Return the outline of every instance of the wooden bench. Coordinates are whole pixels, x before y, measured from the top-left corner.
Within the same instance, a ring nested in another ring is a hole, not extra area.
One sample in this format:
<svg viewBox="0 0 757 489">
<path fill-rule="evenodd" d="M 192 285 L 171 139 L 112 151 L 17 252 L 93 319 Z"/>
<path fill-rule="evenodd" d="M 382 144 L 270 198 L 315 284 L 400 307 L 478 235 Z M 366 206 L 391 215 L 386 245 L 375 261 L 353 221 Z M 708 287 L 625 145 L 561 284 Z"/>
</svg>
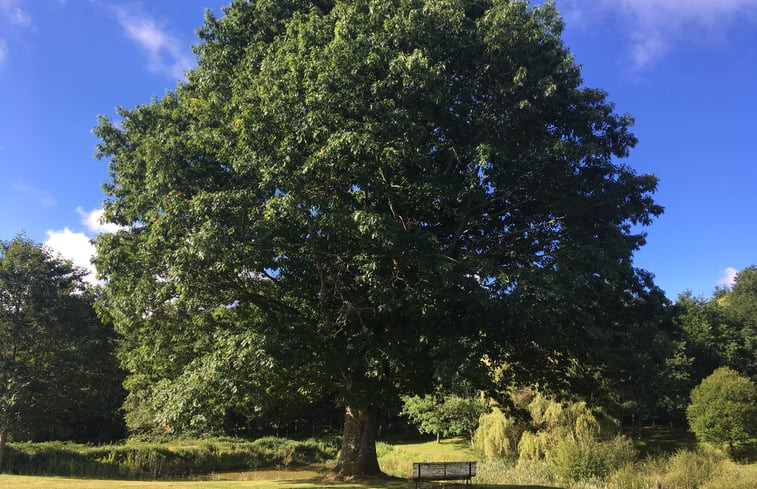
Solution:
<svg viewBox="0 0 757 489">
<path fill-rule="evenodd" d="M 464 480 L 467 484 L 471 484 L 471 478 L 476 475 L 476 462 L 422 462 L 418 463 L 413 463 L 413 469 L 412 478 L 416 483 L 416 489 L 421 480 L 429 480 L 433 481 L 444 480 Z"/>
</svg>

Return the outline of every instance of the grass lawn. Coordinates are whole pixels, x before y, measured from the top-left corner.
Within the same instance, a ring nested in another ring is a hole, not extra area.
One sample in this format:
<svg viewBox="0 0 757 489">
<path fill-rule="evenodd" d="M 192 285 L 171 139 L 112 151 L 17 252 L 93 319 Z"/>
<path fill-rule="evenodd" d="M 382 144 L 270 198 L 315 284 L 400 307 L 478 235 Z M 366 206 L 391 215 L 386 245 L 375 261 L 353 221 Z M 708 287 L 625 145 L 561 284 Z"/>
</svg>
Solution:
<svg viewBox="0 0 757 489">
<path fill-rule="evenodd" d="M 461 438 L 450 438 L 437 443 L 435 440 L 426 442 L 395 442 L 391 444 L 379 443 L 377 447 L 379 458 L 379 464 L 383 472 L 394 477 L 407 479 L 412 473 L 412 462 L 453 461 L 474 461 L 478 458 L 471 452 L 469 443 Z"/>
<path fill-rule="evenodd" d="M 5 489 L 136 489 L 140 488 L 159 489 L 251 489 L 262 488 L 281 489 L 290 488 L 315 489 L 319 488 L 370 489 L 404 489 L 415 488 L 415 483 L 407 479 L 412 471 L 412 463 L 419 461 L 459 461 L 476 460 L 467 442 L 460 438 L 453 438 L 438 444 L 434 441 L 408 443 L 402 442 L 390 444 L 380 443 L 378 447 L 380 465 L 383 471 L 391 476 L 390 478 L 361 481 L 333 481 L 328 479 L 329 466 L 298 467 L 278 470 L 273 469 L 243 472 L 218 473 L 203 476 L 197 480 L 165 481 L 133 481 L 80 479 L 53 477 L 0 475 L 0 488 Z M 504 489 L 552 489 L 541 486 L 476 486 L 477 488 Z M 439 488 L 441 484 L 423 483 L 423 489 Z"/>
<path fill-rule="evenodd" d="M 406 489 L 411 486 L 408 481 L 400 480 L 357 482 L 333 482 L 324 480 L 322 476 L 316 472 L 311 472 L 316 476 L 303 475 L 300 469 L 290 475 L 285 471 L 269 471 L 278 473 L 274 475 L 266 471 L 246 473 L 242 479 L 248 480 L 209 480 L 187 481 L 122 481 L 77 479 L 49 477 L 0 475 L 0 486 L 4 489 L 136 489 L 140 488 L 159 489 L 198 489 L 202 488 L 215 489 L 293 488 L 314 489 L 318 488 L 391 489 Z"/>
<path fill-rule="evenodd" d="M 285 471 L 281 471 L 278 477 L 292 477 L 277 479 L 262 478 L 255 480 L 219 480 L 197 481 L 125 481 L 77 479 L 50 477 L 0 475 L 0 486 L 4 489 L 175 489 L 260 489 L 264 488 L 279 489 L 337 489 L 408 489 L 416 487 L 412 481 L 404 480 L 381 480 L 349 482 L 325 481 L 320 475 L 315 479 L 299 479 L 300 475 L 287 476 Z M 474 485 L 478 489 L 560 489 L 541 486 L 484 486 Z M 424 483 L 421 488 L 428 489 L 443 487 L 456 487 L 446 484 Z M 254 478 L 256 473 L 245 473 Z"/>
<path fill-rule="evenodd" d="M 642 429 L 641 439 L 636 441 L 637 448 L 642 456 L 653 455 L 657 455 L 665 453 L 673 453 L 679 450 L 695 450 L 697 445 L 696 437 L 685 428 L 672 428 L 664 426 L 647 426 Z"/>
</svg>

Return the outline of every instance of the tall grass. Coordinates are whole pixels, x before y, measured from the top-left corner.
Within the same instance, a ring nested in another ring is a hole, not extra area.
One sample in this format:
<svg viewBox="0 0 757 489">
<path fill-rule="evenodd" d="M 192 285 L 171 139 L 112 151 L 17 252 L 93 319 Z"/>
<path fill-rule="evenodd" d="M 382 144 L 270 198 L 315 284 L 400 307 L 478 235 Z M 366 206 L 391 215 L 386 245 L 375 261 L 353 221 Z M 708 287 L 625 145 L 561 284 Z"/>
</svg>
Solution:
<svg viewBox="0 0 757 489">
<path fill-rule="evenodd" d="M 253 441 L 229 440 L 213 440 L 166 444 L 132 442 L 122 445 L 98 446 L 94 447 L 61 442 L 10 444 L 7 448 L 2 472 L 23 475 L 50 475 L 84 477 L 107 479 L 156 479 L 182 477 L 211 472 L 259 469 L 313 463 L 321 463 L 334 458 L 337 452 L 336 441 L 318 441 L 314 440 L 298 441 L 269 437 Z"/>
<path fill-rule="evenodd" d="M 527 462 L 517 461 L 513 458 L 479 462 L 475 483 L 485 485 L 536 485 L 569 489 L 757 489 L 757 464 L 745 465 L 732 462 L 722 453 L 712 450 L 681 450 L 671 455 L 657 455 L 615 466 L 616 462 L 627 459 L 623 457 L 614 457 L 607 453 L 598 453 L 601 449 L 599 444 L 587 453 L 573 453 L 573 446 L 565 456 L 564 466 L 544 460 Z M 625 447 L 621 446 L 616 448 L 620 454 L 625 451 Z"/>
</svg>

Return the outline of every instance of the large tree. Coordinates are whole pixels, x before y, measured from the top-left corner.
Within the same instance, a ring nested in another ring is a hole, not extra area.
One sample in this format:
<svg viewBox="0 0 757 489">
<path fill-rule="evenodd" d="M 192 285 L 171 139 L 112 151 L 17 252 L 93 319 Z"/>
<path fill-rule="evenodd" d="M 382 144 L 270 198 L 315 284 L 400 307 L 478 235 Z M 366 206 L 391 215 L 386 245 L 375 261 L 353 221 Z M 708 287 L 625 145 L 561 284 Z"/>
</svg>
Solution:
<svg viewBox="0 0 757 489">
<path fill-rule="evenodd" d="M 117 122 L 102 117 L 97 128 L 99 157 L 109 160 L 111 179 L 106 185 L 105 217 L 127 229 L 98 237 L 98 269 L 107 282 L 103 303 L 125 338 L 124 363 L 130 372 L 130 400 L 136 405 L 163 393 L 207 358 L 214 371 L 235 372 L 219 379 L 219 388 L 255 404 L 261 396 L 332 394 L 345 409 L 344 443 L 336 470 L 346 475 L 379 472 L 374 445 L 378 410 L 402 394 L 423 393 L 457 375 L 483 388 L 494 366 L 523 382 L 585 378 L 587 363 L 599 361 L 610 313 L 654 287 L 632 264 L 632 253 L 645 241 L 638 229 L 662 211 L 651 199 L 657 180 L 616 162 L 635 144 L 630 117 L 616 114 L 603 91 L 583 87 L 579 68 L 561 40 L 562 23 L 552 3 L 530 8 L 526 2 L 498 0 L 366 0 L 352 1 L 260 0 L 232 2 L 221 19 L 208 14 L 196 49 L 198 65 L 174 91 L 132 110 L 120 109 Z M 172 404 L 178 411 L 187 404 L 179 397 Z"/>
<path fill-rule="evenodd" d="M 116 362 L 113 346 L 113 327 L 97 319 L 93 306 L 93 296 L 83 279 L 85 272 L 22 235 L 10 241 L 0 241 L 0 466 L 3 458 L 3 450 L 9 435 L 22 440 L 75 439 L 81 441 L 107 441 L 123 435 L 117 412 L 123 400 L 121 384 L 123 375 Z"/>
</svg>

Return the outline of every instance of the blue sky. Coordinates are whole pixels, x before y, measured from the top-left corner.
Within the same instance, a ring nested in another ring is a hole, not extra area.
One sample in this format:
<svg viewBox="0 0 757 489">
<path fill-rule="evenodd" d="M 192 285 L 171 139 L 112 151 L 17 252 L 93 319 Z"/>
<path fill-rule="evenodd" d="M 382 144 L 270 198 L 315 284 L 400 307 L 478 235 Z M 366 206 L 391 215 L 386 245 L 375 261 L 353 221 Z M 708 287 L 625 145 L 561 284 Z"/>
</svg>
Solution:
<svg viewBox="0 0 757 489">
<path fill-rule="evenodd" d="M 671 299 L 686 290 L 708 298 L 716 286 L 727 285 L 735 272 L 757 262 L 754 243 L 757 237 L 757 27 L 757 0 L 556 0 L 566 22 L 564 38 L 583 70 L 585 85 L 605 89 L 619 112 L 634 115 L 639 144 L 625 162 L 640 173 L 654 173 L 661 179 L 656 199 L 667 211 L 648 229 L 648 244 L 636 254 L 635 265 L 651 271 Z M 116 106 L 131 108 L 173 89 L 183 72 L 194 65 L 190 48 L 207 7 L 218 13 L 227 0 L 166 0 L 135 2 L 115 0 L 0 0 L 0 239 L 9 240 L 22 231 L 37 242 L 44 242 L 84 266 L 93 250 L 87 241 L 97 233 L 109 231 L 97 221 L 103 198 L 101 183 L 107 179 L 107 165 L 91 157 L 97 140 L 91 133 L 98 114 L 114 115 Z"/>
</svg>

